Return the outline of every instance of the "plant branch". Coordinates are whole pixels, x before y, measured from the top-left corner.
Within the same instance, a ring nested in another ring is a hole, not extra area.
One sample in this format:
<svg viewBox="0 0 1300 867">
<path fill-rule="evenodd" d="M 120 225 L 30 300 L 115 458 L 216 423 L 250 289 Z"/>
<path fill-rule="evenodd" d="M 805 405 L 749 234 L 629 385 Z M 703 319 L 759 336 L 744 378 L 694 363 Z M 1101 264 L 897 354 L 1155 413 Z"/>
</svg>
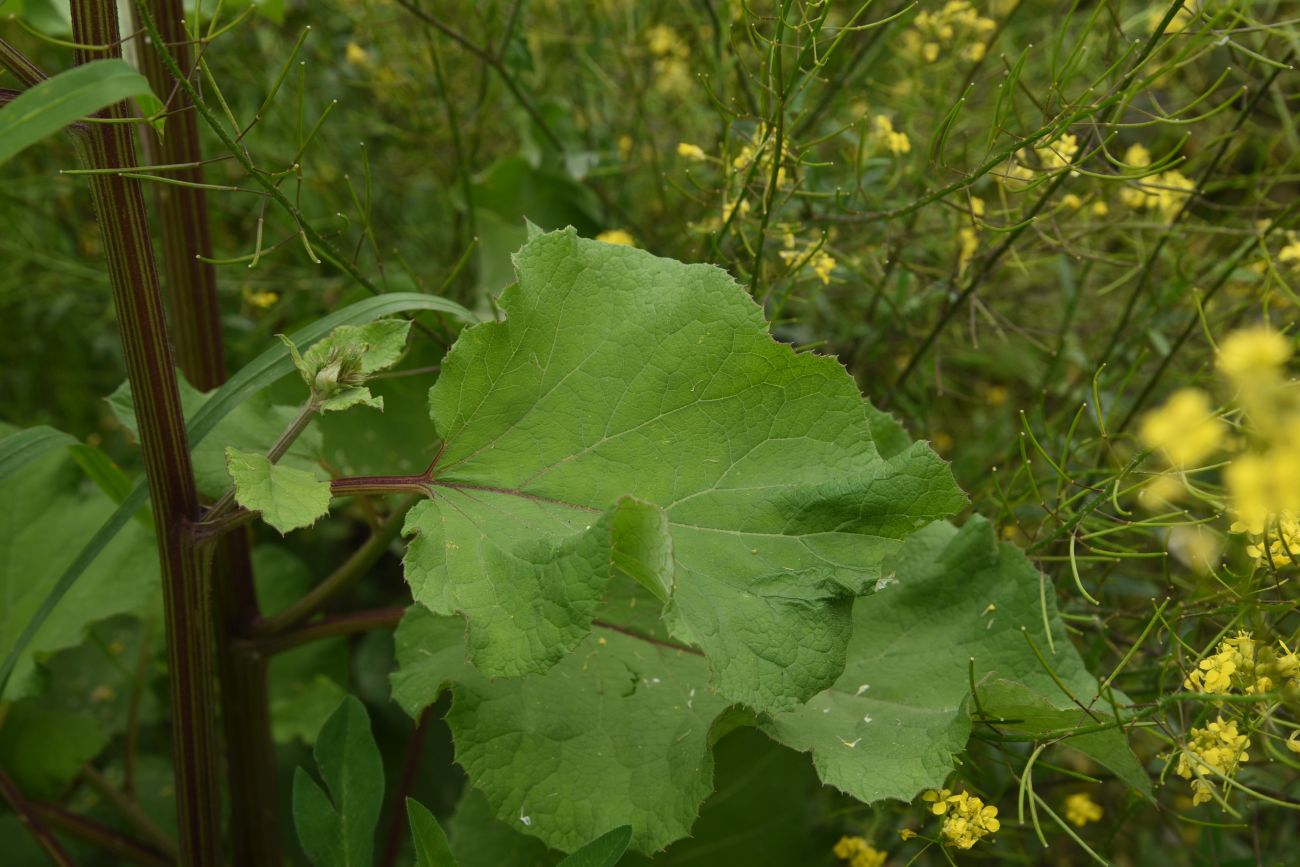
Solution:
<svg viewBox="0 0 1300 867">
<path fill-rule="evenodd" d="M 500 57 L 476 44 L 459 32 L 436 17 L 407 0 L 395 0 L 398 4 L 424 23 L 448 37 L 481 60 L 496 72 L 521 108 L 526 112 L 546 138 L 557 151 L 563 152 L 564 148 L 560 140 L 515 80 Z"/>
<path fill-rule="evenodd" d="M 58 867 L 75 867 L 75 863 L 67 851 L 39 817 L 11 777 L 0 767 L 0 793 L 32 837 Z"/>
<path fill-rule="evenodd" d="M 403 607 L 390 607 L 349 613 L 328 617 L 291 631 L 264 637 L 244 639 L 241 643 L 247 646 L 250 651 L 267 656 L 272 656 L 303 645 L 330 638 L 340 637 L 366 631 L 395 627 L 407 610 Z"/>
<path fill-rule="evenodd" d="M 125 794 L 90 764 L 81 769 L 81 776 L 106 802 L 111 807 L 154 847 L 172 857 L 176 857 L 179 853 L 177 842 L 164 831 L 147 815 L 141 810 L 134 800 Z"/>
<path fill-rule="evenodd" d="M 382 294 L 380 289 L 354 266 L 347 257 L 339 253 L 303 216 L 299 208 L 288 199 L 272 176 L 258 169 L 217 116 L 205 103 L 195 87 L 182 72 L 174 57 L 165 47 L 153 16 L 141 0 L 136 1 L 145 30 L 158 49 L 158 56 L 193 104 L 200 117 L 219 139 L 224 147 L 240 164 L 252 179 L 265 190 L 269 197 L 289 215 L 314 254 L 329 262 L 372 294 Z"/>
<path fill-rule="evenodd" d="M 113 856 L 116 860 L 133 862 L 148 867 L 174 867 L 175 859 L 108 826 L 71 812 L 57 805 L 43 802 L 29 802 L 30 811 L 48 826 L 78 838 Z"/>
<path fill-rule="evenodd" d="M 254 636 L 266 636 L 282 634 L 324 608 L 327 603 L 367 573 L 401 531 L 406 515 L 420 498 L 412 494 L 406 498 L 351 556 L 323 581 L 299 599 L 281 611 L 254 623 L 251 631 Z"/>
</svg>

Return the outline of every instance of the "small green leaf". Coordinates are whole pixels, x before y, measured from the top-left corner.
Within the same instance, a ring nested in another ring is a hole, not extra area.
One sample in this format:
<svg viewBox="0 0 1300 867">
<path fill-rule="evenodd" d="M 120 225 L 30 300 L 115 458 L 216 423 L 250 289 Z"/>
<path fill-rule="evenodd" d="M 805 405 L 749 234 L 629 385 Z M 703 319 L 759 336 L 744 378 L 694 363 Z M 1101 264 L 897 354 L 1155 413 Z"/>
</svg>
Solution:
<svg viewBox="0 0 1300 867">
<path fill-rule="evenodd" d="M 294 819 L 300 842 L 310 860 L 321 867 L 372 867 L 375 830 L 384 793 L 384 776 L 381 758 L 373 737 L 365 707 L 355 697 L 347 696 L 322 729 L 313 750 L 317 765 L 328 794 L 301 768 L 296 769 L 294 783 Z"/>
<path fill-rule="evenodd" d="M 93 61 L 58 74 L 28 89 L 0 110 L 0 165 L 21 151 L 84 117 L 125 99 L 152 93 L 147 80 L 122 59 L 106 59 Z"/>
<path fill-rule="evenodd" d="M 614 867 L 625 852 L 632 838 L 632 826 L 624 825 L 606 833 L 579 849 L 559 863 L 558 867 Z"/>
<path fill-rule="evenodd" d="M 445 833 L 435 817 L 422 805 L 412 798 L 407 798 L 406 802 L 409 822 L 416 854 L 416 867 L 457 867 L 457 862 L 451 851 Z"/>
<path fill-rule="evenodd" d="M 235 500 L 244 508 L 261 513 L 264 520 L 283 534 L 298 528 L 309 526 L 329 511 L 330 498 L 330 482 L 317 480 L 313 474 L 271 463 L 265 455 L 226 448 L 227 469 L 235 485 Z"/>
<path fill-rule="evenodd" d="M 288 346 L 295 366 L 311 391 L 322 412 L 344 410 L 360 404 L 383 410 L 383 400 L 372 396 L 363 383 L 373 374 L 388 368 L 399 361 L 405 349 L 410 323 L 406 320 L 381 320 L 359 326 L 341 325 L 302 354 L 288 338 L 279 338 Z"/>
</svg>

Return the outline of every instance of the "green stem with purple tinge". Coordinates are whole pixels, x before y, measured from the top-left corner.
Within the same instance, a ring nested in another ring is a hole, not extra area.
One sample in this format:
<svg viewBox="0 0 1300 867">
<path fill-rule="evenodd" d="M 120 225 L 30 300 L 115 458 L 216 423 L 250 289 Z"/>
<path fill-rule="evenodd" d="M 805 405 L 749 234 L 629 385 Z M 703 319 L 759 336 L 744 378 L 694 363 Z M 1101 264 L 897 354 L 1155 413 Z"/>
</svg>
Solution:
<svg viewBox="0 0 1300 867">
<path fill-rule="evenodd" d="M 219 795 L 213 654 L 214 605 L 209 577 L 201 552 L 191 541 L 185 528 L 198 518 L 199 503 L 184 426 L 170 337 L 164 315 L 161 286 L 153 252 L 143 193 L 137 180 L 109 173 L 89 176 L 101 232 L 129 378 L 136 405 L 140 441 L 152 503 L 162 574 L 171 706 L 176 802 L 182 863 L 194 867 L 220 864 L 222 850 Z M 113 0 L 74 0 L 72 7 L 73 39 L 80 44 L 114 46 L 106 51 L 77 50 L 78 63 L 120 54 L 117 6 Z M 84 153 L 89 168 L 135 169 L 134 130 L 130 123 L 93 124 L 84 141 Z M 129 106 L 121 102 L 100 113 L 110 119 L 129 120 Z"/>
</svg>

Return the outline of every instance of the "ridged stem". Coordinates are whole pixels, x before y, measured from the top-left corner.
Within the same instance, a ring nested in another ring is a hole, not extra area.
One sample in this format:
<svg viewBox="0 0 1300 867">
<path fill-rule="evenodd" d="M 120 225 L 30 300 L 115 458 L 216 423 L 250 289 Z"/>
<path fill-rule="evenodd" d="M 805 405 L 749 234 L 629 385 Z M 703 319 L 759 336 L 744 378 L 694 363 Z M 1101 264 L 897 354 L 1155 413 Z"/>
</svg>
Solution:
<svg viewBox="0 0 1300 867">
<path fill-rule="evenodd" d="M 220 864 L 222 851 L 219 798 L 213 652 L 214 600 L 202 553 L 191 541 L 185 528 L 198 518 L 198 500 L 183 420 L 170 337 L 164 315 L 161 286 L 153 251 L 143 193 L 137 180 L 107 173 L 90 175 L 130 384 L 135 401 L 142 453 L 152 502 L 162 576 L 169 673 L 175 791 L 182 863 L 192 867 Z M 77 50 L 78 63 L 120 54 L 117 6 L 113 0 L 74 0 L 72 7 L 73 39 L 80 44 L 114 46 L 104 51 Z M 132 124 L 94 124 L 85 137 L 84 154 L 89 169 L 137 167 Z M 127 105 L 120 103 L 101 112 L 104 117 L 123 121 L 132 117 Z"/>
</svg>

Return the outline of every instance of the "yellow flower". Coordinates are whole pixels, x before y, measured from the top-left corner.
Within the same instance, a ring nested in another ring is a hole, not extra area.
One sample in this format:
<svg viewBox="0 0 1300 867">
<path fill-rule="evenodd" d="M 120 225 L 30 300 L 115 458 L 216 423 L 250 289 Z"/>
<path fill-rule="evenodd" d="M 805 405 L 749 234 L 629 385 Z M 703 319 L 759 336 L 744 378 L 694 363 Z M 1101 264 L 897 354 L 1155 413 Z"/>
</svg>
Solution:
<svg viewBox="0 0 1300 867">
<path fill-rule="evenodd" d="M 678 156 L 697 161 L 703 161 L 708 159 L 706 152 L 698 146 L 687 142 L 680 142 L 677 146 L 676 151 Z"/>
<path fill-rule="evenodd" d="M 837 858 L 849 862 L 849 867 L 883 867 L 888 854 L 875 849 L 870 843 L 860 836 L 843 836 L 835 845 L 832 850 L 832 854 Z"/>
<path fill-rule="evenodd" d="M 1091 822 L 1099 821 L 1103 815 L 1103 809 L 1086 792 L 1079 792 L 1070 795 L 1065 799 L 1064 810 L 1066 819 L 1077 827 L 1083 827 Z"/>
<path fill-rule="evenodd" d="M 1137 168 L 1145 168 L 1151 165 L 1151 155 L 1148 149 L 1140 144 L 1133 144 L 1126 151 L 1123 160 L 1124 163 Z"/>
<path fill-rule="evenodd" d="M 1238 733 L 1236 720 L 1225 720 L 1220 716 L 1202 728 L 1193 728 L 1188 745 L 1180 755 L 1176 774 L 1182 778 L 1192 780 L 1193 806 L 1211 801 L 1214 787 L 1206 778 L 1206 774 L 1228 777 L 1235 775 L 1240 763 L 1248 761 L 1249 735 Z"/>
<path fill-rule="evenodd" d="M 1218 369 L 1239 384 L 1247 383 L 1259 377 L 1274 378 L 1292 355 L 1291 342 L 1282 334 L 1266 326 L 1235 331 L 1222 341 L 1217 356 Z"/>
<path fill-rule="evenodd" d="M 900 831 L 899 837 L 904 841 L 908 841 L 918 836 L 914 830 L 905 828 Z M 1300 753 L 1300 745 L 1297 744 L 1296 751 Z M 1298 730 L 1295 734 L 1300 734 Z M 1288 745 L 1291 743 L 1288 740 Z"/>
<path fill-rule="evenodd" d="M 1195 190 L 1195 183 L 1176 170 L 1171 170 L 1158 175 L 1155 207 L 1165 219 L 1172 219 L 1182 207 L 1184 203 Z"/>
<path fill-rule="evenodd" d="M 1296 753 L 1300 753 L 1300 729 L 1292 731 L 1285 742 L 1286 747 L 1291 751 Z"/>
<path fill-rule="evenodd" d="M 619 136 L 616 143 L 620 159 L 626 161 L 630 155 L 633 147 L 634 142 L 631 136 L 624 134 Z"/>
<path fill-rule="evenodd" d="M 837 263 L 835 259 L 823 251 L 818 251 L 809 262 L 810 266 L 816 276 L 820 279 L 823 284 L 829 284 L 830 280 L 831 274 Z"/>
<path fill-rule="evenodd" d="M 279 296 L 277 292 L 266 290 L 255 290 L 250 287 L 245 286 L 242 291 L 242 299 L 250 306 L 259 309 L 265 309 L 269 308 L 277 303 Z"/>
<path fill-rule="evenodd" d="M 959 253 L 958 270 L 963 271 L 974 257 L 979 247 L 979 238 L 974 228 L 964 227 L 959 230 Z"/>
<path fill-rule="evenodd" d="M 923 792 L 922 799 L 933 804 L 931 812 L 945 817 L 940 831 L 947 844 L 962 849 L 970 849 L 981 839 L 997 832 L 1000 828 L 997 806 L 987 805 L 979 798 L 964 791 L 955 795 L 945 789 Z"/>
<path fill-rule="evenodd" d="M 614 229 L 601 232 L 596 236 L 595 240 L 611 244 L 629 246 L 633 247 L 637 246 L 635 239 L 630 233 L 622 229 Z"/>
<path fill-rule="evenodd" d="M 1040 147 L 1035 150 L 1045 169 L 1051 170 L 1067 167 L 1079 151 L 1077 136 L 1067 133 L 1044 147 Z"/>
<path fill-rule="evenodd" d="M 1278 256 L 1278 260 L 1285 264 L 1290 264 L 1293 269 L 1300 270 L 1300 237 L 1294 232 L 1287 232 L 1288 244 L 1279 250 Z"/>
<path fill-rule="evenodd" d="M 910 152 L 911 148 L 910 140 L 906 133 L 895 130 L 890 119 L 884 115 L 876 115 L 873 122 L 877 139 L 883 144 L 886 149 L 896 156 Z"/>
<path fill-rule="evenodd" d="M 970 199 L 970 204 L 971 212 L 974 217 L 983 217 L 986 209 L 986 203 L 982 198 L 973 196 Z"/>
<path fill-rule="evenodd" d="M 939 57 L 940 47 L 937 43 L 929 42 L 923 45 L 922 50 L 922 54 L 926 61 L 932 63 Z"/>
<path fill-rule="evenodd" d="M 1094 217 L 1103 217 L 1109 215 L 1109 208 L 1105 201 L 1096 201 L 1091 207 L 1091 212 Z"/>
<path fill-rule="evenodd" d="M 646 33 L 647 44 L 652 54 L 658 57 L 662 57 L 672 54 L 678 54 L 685 48 L 675 30 L 663 24 L 652 27 Z"/>
<path fill-rule="evenodd" d="M 1220 449 L 1226 436 L 1226 425 L 1214 414 L 1208 394 L 1198 389 L 1186 388 L 1174 393 L 1162 407 L 1145 414 L 1139 428 L 1139 439 L 1149 448 L 1162 450 L 1172 466 L 1183 468 L 1194 465 Z"/>
<path fill-rule="evenodd" d="M 1079 210 L 1083 204 L 1083 200 L 1077 195 L 1073 193 L 1068 193 L 1062 199 L 1063 206 L 1072 210 Z"/>
<path fill-rule="evenodd" d="M 345 61 L 351 65 L 361 67 L 367 67 L 371 65 L 371 57 L 367 51 L 355 42 L 349 42 L 345 49 Z"/>
</svg>

